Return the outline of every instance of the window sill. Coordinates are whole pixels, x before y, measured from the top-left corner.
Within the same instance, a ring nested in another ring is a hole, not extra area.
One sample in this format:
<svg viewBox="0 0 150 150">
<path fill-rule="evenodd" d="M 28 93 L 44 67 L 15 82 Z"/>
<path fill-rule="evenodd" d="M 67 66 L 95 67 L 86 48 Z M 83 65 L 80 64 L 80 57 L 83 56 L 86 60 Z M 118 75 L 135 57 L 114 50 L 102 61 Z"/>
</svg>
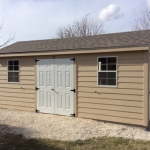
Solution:
<svg viewBox="0 0 150 150">
<path fill-rule="evenodd" d="M 20 84 L 20 82 L 6 82 L 9 84 Z"/>
<path fill-rule="evenodd" d="M 117 85 L 113 86 L 109 85 L 97 85 L 98 87 L 107 88 L 117 88 L 118 86 Z"/>
</svg>

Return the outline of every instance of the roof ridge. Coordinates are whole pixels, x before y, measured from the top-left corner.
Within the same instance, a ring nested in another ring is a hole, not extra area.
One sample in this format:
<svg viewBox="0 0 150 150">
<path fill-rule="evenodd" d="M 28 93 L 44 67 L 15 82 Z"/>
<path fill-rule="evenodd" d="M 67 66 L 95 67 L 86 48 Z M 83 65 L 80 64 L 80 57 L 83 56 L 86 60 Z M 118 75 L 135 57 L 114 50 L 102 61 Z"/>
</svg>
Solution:
<svg viewBox="0 0 150 150">
<path fill-rule="evenodd" d="M 150 28 L 149 30 L 145 30 L 133 31 L 117 32 L 111 33 L 107 33 L 95 35 L 84 36 L 78 37 L 64 38 L 59 38 L 45 39 L 34 40 L 20 41 L 14 42 L 17 43 L 28 42 L 43 41 L 58 40 L 74 39 L 86 38 L 91 37 L 103 36 L 108 35 L 116 35 L 120 34 L 133 33 L 142 32 L 146 31 L 150 31 Z"/>
</svg>

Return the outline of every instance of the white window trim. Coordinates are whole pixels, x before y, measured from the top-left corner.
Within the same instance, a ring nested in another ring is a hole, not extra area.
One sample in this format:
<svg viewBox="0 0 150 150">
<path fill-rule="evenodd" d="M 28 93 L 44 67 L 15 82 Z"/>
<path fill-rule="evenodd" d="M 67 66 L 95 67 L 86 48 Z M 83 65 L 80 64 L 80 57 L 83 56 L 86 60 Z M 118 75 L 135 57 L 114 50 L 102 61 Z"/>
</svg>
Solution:
<svg viewBox="0 0 150 150">
<path fill-rule="evenodd" d="M 118 57 L 116 56 L 100 56 L 98 57 L 97 58 L 97 86 L 100 87 L 109 87 L 114 88 L 118 87 Z M 99 85 L 98 82 L 98 72 L 116 72 L 116 85 Z M 98 60 L 100 58 L 109 58 L 110 57 L 116 57 L 116 71 L 99 71 L 99 67 Z"/>
<path fill-rule="evenodd" d="M 7 83 L 19 84 L 20 82 L 20 61 L 17 59 L 9 59 L 11 60 L 7 60 Z M 9 71 L 8 68 L 8 62 L 10 61 L 18 61 L 19 63 L 19 71 L 15 71 L 15 72 L 19 72 L 19 82 L 9 82 L 8 79 L 8 72 L 12 72 L 13 71 Z"/>
</svg>

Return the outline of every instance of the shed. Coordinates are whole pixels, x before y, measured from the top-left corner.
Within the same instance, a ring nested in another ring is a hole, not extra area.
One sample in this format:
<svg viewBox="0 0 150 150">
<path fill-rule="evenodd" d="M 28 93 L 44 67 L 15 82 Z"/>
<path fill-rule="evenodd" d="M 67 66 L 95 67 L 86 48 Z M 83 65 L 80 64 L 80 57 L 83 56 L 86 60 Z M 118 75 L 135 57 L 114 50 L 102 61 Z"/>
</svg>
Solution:
<svg viewBox="0 0 150 150">
<path fill-rule="evenodd" d="M 150 119 L 149 108 L 150 110 L 149 101 L 148 68 L 150 67 L 149 63 L 150 37 L 150 30 L 141 31 L 126 32 L 83 37 L 56 39 L 17 42 L 13 44 L 0 49 L 0 108 L 5 108 L 55 114 L 72 116 L 114 122 L 137 125 L 147 127 Z"/>
</svg>

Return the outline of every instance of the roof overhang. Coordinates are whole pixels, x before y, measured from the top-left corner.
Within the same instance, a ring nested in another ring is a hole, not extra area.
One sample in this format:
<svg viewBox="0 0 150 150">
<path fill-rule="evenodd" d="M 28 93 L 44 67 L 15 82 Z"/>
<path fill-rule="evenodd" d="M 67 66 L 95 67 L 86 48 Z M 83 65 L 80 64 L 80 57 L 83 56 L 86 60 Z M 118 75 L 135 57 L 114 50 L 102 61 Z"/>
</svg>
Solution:
<svg viewBox="0 0 150 150">
<path fill-rule="evenodd" d="M 53 55 L 62 55 L 77 54 L 86 54 L 93 53 L 91 54 L 96 53 L 101 53 L 116 52 L 122 52 L 137 51 L 149 50 L 150 48 L 149 46 L 139 46 L 141 47 L 137 46 L 139 47 L 128 47 L 112 48 L 96 49 L 90 50 L 92 49 L 88 50 L 87 49 L 81 50 L 73 50 L 53 51 L 47 52 L 49 51 L 43 52 L 34 52 L 18 53 L 0 54 L 0 57 L 18 57 L 29 56 L 33 56 L 50 55 L 48 56 Z"/>
</svg>

